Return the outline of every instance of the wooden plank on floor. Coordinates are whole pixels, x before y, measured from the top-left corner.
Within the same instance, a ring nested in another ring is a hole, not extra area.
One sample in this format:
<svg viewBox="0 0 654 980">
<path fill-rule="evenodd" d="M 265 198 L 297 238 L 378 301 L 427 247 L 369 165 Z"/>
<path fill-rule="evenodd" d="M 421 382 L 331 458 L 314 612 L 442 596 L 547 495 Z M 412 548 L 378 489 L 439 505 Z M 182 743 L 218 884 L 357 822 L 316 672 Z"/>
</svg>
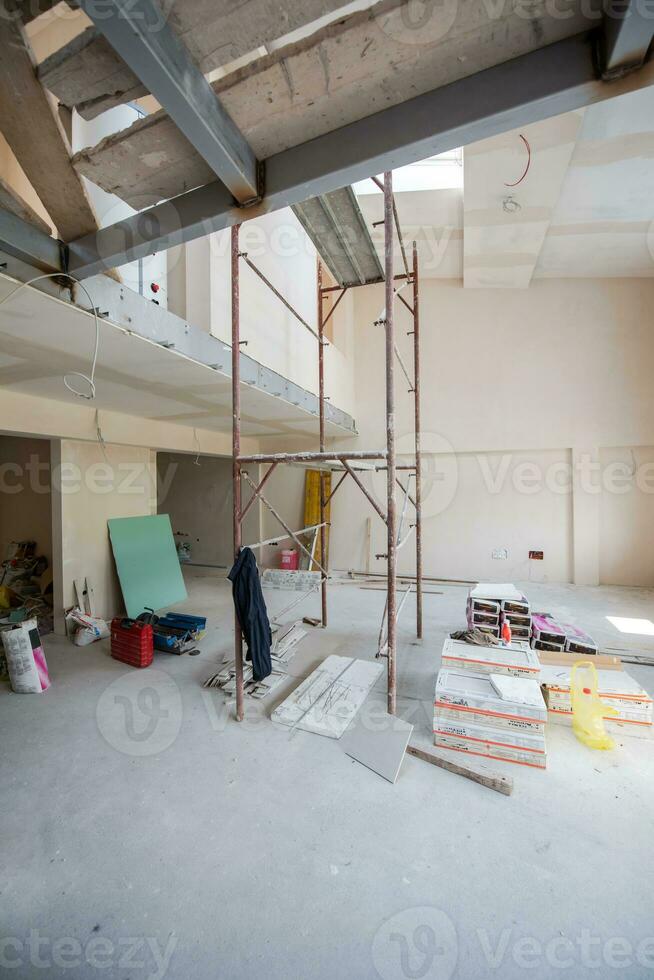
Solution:
<svg viewBox="0 0 654 980">
<path fill-rule="evenodd" d="M 21 167 L 56 227 L 60 237 L 68 241 L 97 230 L 98 223 L 80 177 L 71 164 L 69 149 L 55 112 L 46 93 L 37 78 L 28 41 L 21 25 L 15 21 L 4 21 L 0 37 L 0 129 Z"/>
<path fill-rule="evenodd" d="M 449 759 L 442 754 L 419 748 L 413 745 L 407 745 L 407 753 L 452 773 L 462 776 L 488 788 L 507 796 L 512 794 L 513 788 L 513 779 L 490 770 L 484 771 L 464 766 Z"/>
<path fill-rule="evenodd" d="M 588 23 L 582 12 L 573 10 L 570 19 L 543 18 L 537 38 L 530 23 L 512 8 L 497 19 L 481 12 L 477 0 L 461 0 L 448 30 L 438 31 L 439 21 L 421 34 L 421 43 L 415 44 L 415 32 L 407 34 L 405 0 L 384 0 L 370 9 L 350 14 L 302 39 L 254 61 L 212 83 L 214 91 L 261 161 L 374 113 L 584 30 Z M 136 208 L 178 195 L 189 188 L 204 185 L 215 178 L 209 167 L 162 110 L 75 156 L 77 170 L 106 191 L 114 193 Z M 434 18 L 445 16 L 439 6 Z"/>
</svg>

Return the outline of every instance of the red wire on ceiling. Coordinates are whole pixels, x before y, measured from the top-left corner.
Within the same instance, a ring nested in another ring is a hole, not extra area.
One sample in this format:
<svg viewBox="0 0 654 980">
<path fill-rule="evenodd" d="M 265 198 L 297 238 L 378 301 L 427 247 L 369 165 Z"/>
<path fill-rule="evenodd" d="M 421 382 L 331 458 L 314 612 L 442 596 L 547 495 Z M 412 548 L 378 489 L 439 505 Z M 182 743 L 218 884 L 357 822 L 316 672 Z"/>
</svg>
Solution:
<svg viewBox="0 0 654 980">
<path fill-rule="evenodd" d="M 520 138 L 523 142 L 527 151 L 527 163 L 523 173 L 519 179 L 512 183 L 505 183 L 505 186 L 510 187 L 516 187 L 524 180 L 529 170 L 531 162 L 531 148 L 529 142 L 523 134 L 519 134 Z"/>
</svg>

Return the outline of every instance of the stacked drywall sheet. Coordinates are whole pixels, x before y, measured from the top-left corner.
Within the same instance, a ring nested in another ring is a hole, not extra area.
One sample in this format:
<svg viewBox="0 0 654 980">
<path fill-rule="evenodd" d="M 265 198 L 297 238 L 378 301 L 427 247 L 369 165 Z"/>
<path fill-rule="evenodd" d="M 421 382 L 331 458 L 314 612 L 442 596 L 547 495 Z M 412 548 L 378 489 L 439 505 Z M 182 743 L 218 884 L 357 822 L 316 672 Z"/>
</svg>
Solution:
<svg viewBox="0 0 654 980">
<path fill-rule="evenodd" d="M 483 674 L 464 669 L 458 670 L 442 668 L 437 677 L 434 702 L 434 745 L 469 754 L 501 760 L 541 769 L 546 769 L 546 748 L 544 731 L 547 713 L 538 680 L 501 674 Z"/>
<path fill-rule="evenodd" d="M 630 735 L 654 737 L 654 705 L 651 697 L 633 677 L 623 671 L 598 669 L 597 673 L 599 698 L 608 706 L 618 711 L 618 715 L 607 717 L 605 721 L 607 730 Z M 540 679 L 548 713 L 548 719 L 566 724 L 572 724 L 572 710 L 570 689 L 571 667 L 542 665 Z"/>
<path fill-rule="evenodd" d="M 540 666 L 537 655 L 526 642 L 519 641 L 508 646 L 495 645 L 489 646 L 479 646 L 448 637 L 445 641 L 442 652 L 442 666 L 457 669 L 467 669 L 479 673 L 504 673 L 518 677 L 538 679 Z"/>
<path fill-rule="evenodd" d="M 292 694 L 272 712 L 272 720 L 293 729 L 300 729 L 333 738 L 340 738 L 361 707 L 372 688 L 383 672 L 383 666 L 377 662 L 330 655 L 323 662 Z"/>
<path fill-rule="evenodd" d="M 317 588 L 321 580 L 321 575 L 320 571 L 273 569 L 265 569 L 262 574 L 261 581 L 263 586 L 278 589 L 305 591 Z"/>
<path fill-rule="evenodd" d="M 510 583 L 479 583 L 469 591 L 466 609 L 468 627 L 479 629 L 499 638 L 504 621 L 509 621 L 513 635 L 516 639 L 529 640 L 531 633 L 531 619 L 529 603 L 525 596 Z"/>
</svg>

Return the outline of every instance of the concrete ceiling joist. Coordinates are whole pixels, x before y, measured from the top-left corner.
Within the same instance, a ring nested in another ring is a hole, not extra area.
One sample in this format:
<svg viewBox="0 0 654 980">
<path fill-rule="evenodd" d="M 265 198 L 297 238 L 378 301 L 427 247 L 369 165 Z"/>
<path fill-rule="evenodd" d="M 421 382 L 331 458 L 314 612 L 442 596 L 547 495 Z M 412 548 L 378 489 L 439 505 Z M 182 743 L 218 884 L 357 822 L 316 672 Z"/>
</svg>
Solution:
<svg viewBox="0 0 654 980">
<path fill-rule="evenodd" d="M 641 0 L 625 0 L 620 4 L 611 4 L 610 9 L 604 13 L 604 23 L 603 42 L 601 48 L 601 65 L 603 78 L 617 77 L 641 67 L 647 58 L 654 36 L 654 19 L 652 10 Z"/>
<path fill-rule="evenodd" d="M 372 7 L 351 14 L 238 69 L 211 83 L 216 96 L 239 128 L 258 159 L 264 161 L 280 153 L 420 96 L 584 31 L 598 23 L 585 12 L 597 0 L 569 0 L 571 17 L 563 19 L 545 11 L 538 19 L 538 27 L 519 13 L 514 0 L 490 11 L 477 0 L 456 0 L 454 22 L 438 4 L 430 14 L 428 29 L 411 30 L 411 0 L 381 0 Z M 164 111 L 156 112 L 76 154 L 74 163 L 80 173 L 108 193 L 113 193 L 137 210 L 173 198 L 190 189 L 207 185 L 215 175 Z"/>
<path fill-rule="evenodd" d="M 381 111 L 267 158 L 265 199 L 244 211 L 234 206 L 231 195 L 219 180 L 185 193 L 69 244 L 71 272 L 83 277 L 214 232 L 250 218 L 320 196 L 390 168 L 396 168 L 508 130 L 654 84 L 654 64 L 650 62 L 638 72 L 610 83 L 599 79 L 595 65 L 595 40 L 584 33 L 479 72 Z"/>
<path fill-rule="evenodd" d="M 321 18 L 334 15 L 343 4 L 343 0 L 288 0 L 282 3 L 269 0 L 249 0 L 228 4 L 214 0 L 184 0 L 180 3 L 164 4 L 167 22 L 188 51 L 193 63 L 203 74 L 207 74 Z M 92 119 L 107 109 L 146 95 L 148 90 L 95 27 L 91 26 L 39 64 L 39 76 L 44 86 L 56 96 L 60 103 L 71 109 L 75 107 L 85 119 Z"/>
<path fill-rule="evenodd" d="M 166 21 L 162 21 L 161 10 L 152 0 L 105 0 L 100 10 L 96 0 L 80 0 L 82 7 L 111 45 L 156 99 L 201 157 L 241 204 L 246 204 L 260 197 L 260 169 L 253 152 L 176 35 Z"/>
<path fill-rule="evenodd" d="M 88 198 L 81 178 L 71 164 L 70 154 L 64 133 L 48 96 L 36 76 L 30 46 L 18 19 L 4 19 L 0 35 L 0 129 L 18 162 L 62 238 L 69 240 L 93 231 L 98 227 L 98 221 Z"/>
</svg>

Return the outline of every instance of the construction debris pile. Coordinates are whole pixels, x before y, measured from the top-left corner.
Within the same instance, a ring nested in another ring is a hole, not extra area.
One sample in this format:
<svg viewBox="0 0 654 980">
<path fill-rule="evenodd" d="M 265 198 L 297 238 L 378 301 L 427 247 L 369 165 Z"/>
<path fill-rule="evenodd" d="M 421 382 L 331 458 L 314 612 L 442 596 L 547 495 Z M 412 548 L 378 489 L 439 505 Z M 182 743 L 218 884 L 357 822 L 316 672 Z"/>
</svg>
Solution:
<svg viewBox="0 0 654 980">
<path fill-rule="evenodd" d="M 257 700 L 264 698 L 274 691 L 288 676 L 287 668 L 296 651 L 296 646 L 307 634 L 298 621 L 273 629 L 273 640 L 271 651 L 272 672 L 259 682 L 254 680 L 252 662 L 245 661 L 243 666 L 244 694 Z M 204 688 L 218 688 L 230 697 L 236 694 L 236 671 L 234 658 L 224 657 L 222 669 L 204 681 Z"/>
<path fill-rule="evenodd" d="M 37 554 L 37 542 L 32 540 L 10 542 L 6 556 L 0 566 L 2 570 L 0 577 L 0 628 L 34 619 L 38 622 L 39 630 L 42 635 L 52 632 L 53 626 L 52 574 L 49 570 L 49 562 L 47 556 Z"/>
</svg>

